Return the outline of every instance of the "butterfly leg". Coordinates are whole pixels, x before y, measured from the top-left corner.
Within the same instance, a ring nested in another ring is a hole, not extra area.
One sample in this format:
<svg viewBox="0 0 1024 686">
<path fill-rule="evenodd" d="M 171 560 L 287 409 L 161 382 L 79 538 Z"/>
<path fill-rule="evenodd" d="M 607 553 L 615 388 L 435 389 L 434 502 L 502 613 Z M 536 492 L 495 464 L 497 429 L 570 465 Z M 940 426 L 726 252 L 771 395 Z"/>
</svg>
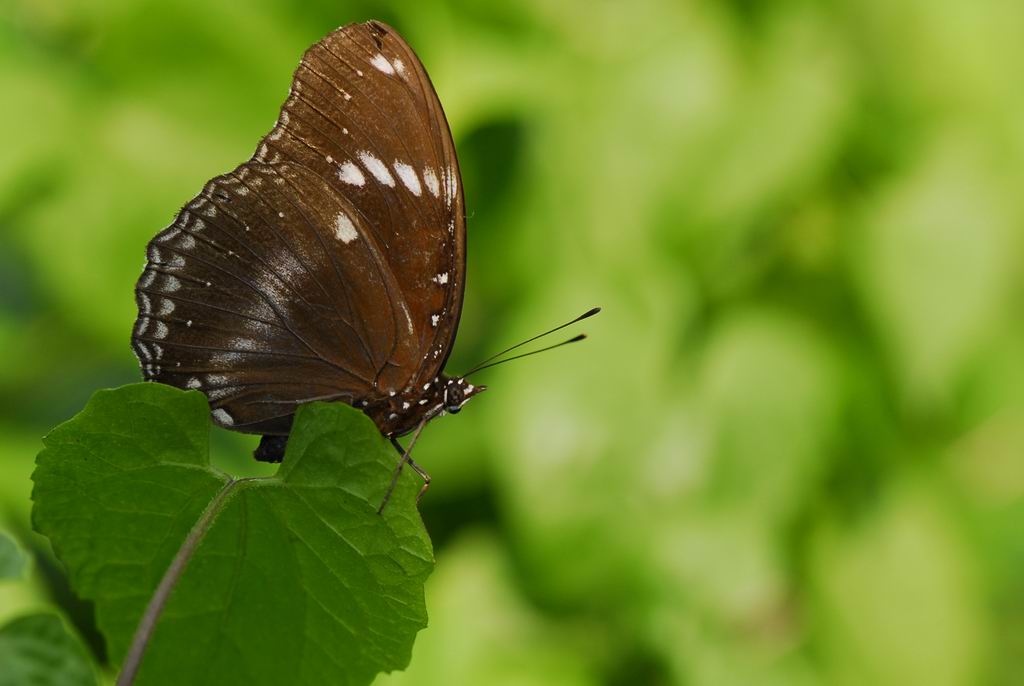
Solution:
<svg viewBox="0 0 1024 686">
<path fill-rule="evenodd" d="M 425 419 L 417 428 L 407 448 L 403 448 L 396 438 L 391 437 L 391 442 L 400 453 L 401 458 L 393 473 L 392 479 L 377 512 L 382 513 L 392 494 L 404 467 L 407 463 L 418 473 L 425 482 L 417 497 L 417 503 L 429 486 L 430 480 L 430 475 L 411 459 L 410 453 L 426 423 Z"/>
<path fill-rule="evenodd" d="M 405 458 L 405 462 L 420 476 L 424 483 L 417 497 L 417 504 L 429 487 L 431 480 L 430 475 L 409 456 Z M 404 456 L 406 452 L 397 439 L 392 436 L 391 441 L 400 455 Z"/>
</svg>

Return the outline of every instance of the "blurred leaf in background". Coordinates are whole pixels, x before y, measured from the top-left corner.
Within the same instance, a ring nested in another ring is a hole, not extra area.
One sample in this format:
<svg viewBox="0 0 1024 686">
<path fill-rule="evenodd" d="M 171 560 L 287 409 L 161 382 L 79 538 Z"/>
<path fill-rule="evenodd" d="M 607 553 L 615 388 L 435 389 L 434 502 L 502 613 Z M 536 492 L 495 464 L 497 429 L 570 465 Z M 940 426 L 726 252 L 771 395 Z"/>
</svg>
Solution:
<svg viewBox="0 0 1024 686">
<path fill-rule="evenodd" d="M 0 686 L 23 686 L 27 684 L 43 686 L 93 686 L 97 680 L 85 651 L 79 641 L 69 634 L 58 616 L 50 614 L 35 614 L 15 619 L 0 628 L 0 663 L 3 667 L 0 677 Z"/>
<path fill-rule="evenodd" d="M 23 573 L 26 566 L 26 559 L 24 554 L 12 538 L 0 530 L 0 580 L 13 579 L 20 577 Z"/>
<path fill-rule="evenodd" d="M 138 379 L 127 343 L 144 244 L 206 180 L 245 159 L 273 123 L 301 51 L 336 26 L 373 17 L 394 24 L 421 55 L 442 98 L 460 150 L 469 216 L 469 270 L 465 312 L 449 370 L 457 373 L 504 346 L 599 303 L 588 343 L 480 374 L 493 391 L 458 416 L 431 424 L 416 448 L 435 479 L 421 509 L 437 548 L 437 570 L 426 588 L 432 626 L 420 637 L 409 671 L 380 682 L 580 684 L 1014 684 L 1024 676 L 1024 317 L 1024 92 L 1019 88 L 1024 5 L 988 0 L 902 0 L 489 3 L 478 0 L 230 3 L 226 0 L 119 0 L 101 3 L 13 0 L 0 8 L 0 123 L 8 134 L 0 164 L 0 399 L 0 520 L 34 557 L 31 593 L 61 605 L 102 662 L 88 607 L 74 601 L 46 546 L 28 533 L 29 473 L 42 433 L 79 410 L 93 390 Z M 218 431 L 212 436 L 214 462 L 234 473 L 261 473 L 247 458 L 252 440 Z"/>
<path fill-rule="evenodd" d="M 32 602 L 33 589 L 26 589 L 25 571 L 27 564 L 26 556 L 14 539 L 0 529 L 0 686 L 23 686 L 27 684 L 42 686 L 90 686 L 96 684 L 96 676 L 87 652 L 79 639 L 67 630 L 62 619 L 51 612 L 37 612 L 27 613 L 18 605 Z"/>
</svg>

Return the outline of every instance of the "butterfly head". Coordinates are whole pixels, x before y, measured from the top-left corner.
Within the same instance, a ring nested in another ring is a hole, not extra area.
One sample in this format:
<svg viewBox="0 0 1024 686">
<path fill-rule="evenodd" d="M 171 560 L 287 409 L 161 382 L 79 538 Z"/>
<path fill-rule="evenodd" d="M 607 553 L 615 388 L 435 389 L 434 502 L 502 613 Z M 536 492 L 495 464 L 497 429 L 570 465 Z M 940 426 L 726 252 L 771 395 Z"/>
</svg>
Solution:
<svg viewBox="0 0 1024 686">
<path fill-rule="evenodd" d="M 444 387 L 443 398 L 443 408 L 445 412 L 452 414 L 457 414 L 465 403 L 475 395 L 486 390 L 486 386 L 476 386 L 469 382 L 463 377 L 453 377 L 446 380 Z"/>
</svg>

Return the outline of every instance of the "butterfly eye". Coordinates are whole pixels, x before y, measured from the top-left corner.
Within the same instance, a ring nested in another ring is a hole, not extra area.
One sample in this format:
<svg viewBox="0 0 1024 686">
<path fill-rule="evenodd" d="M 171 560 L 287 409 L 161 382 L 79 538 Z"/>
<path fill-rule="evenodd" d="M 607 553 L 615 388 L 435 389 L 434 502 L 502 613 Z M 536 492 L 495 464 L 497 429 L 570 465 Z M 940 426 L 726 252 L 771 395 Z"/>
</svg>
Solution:
<svg viewBox="0 0 1024 686">
<path fill-rule="evenodd" d="M 448 413 L 455 414 L 459 412 L 465 400 L 465 395 L 462 386 L 452 382 L 447 388 L 445 395 L 445 408 Z"/>
</svg>

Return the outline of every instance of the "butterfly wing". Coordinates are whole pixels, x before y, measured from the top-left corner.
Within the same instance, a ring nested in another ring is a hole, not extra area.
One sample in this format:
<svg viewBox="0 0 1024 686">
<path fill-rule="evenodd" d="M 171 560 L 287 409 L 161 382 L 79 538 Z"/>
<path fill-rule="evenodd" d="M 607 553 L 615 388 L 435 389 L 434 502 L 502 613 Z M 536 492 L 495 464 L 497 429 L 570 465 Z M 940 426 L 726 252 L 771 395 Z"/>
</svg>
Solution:
<svg viewBox="0 0 1024 686">
<path fill-rule="evenodd" d="M 223 426 L 253 433 L 286 434 L 297 404 L 315 399 L 374 400 L 419 384 L 438 375 L 453 344 L 461 309 L 465 269 L 464 208 L 454 144 L 439 101 L 420 61 L 397 33 L 383 24 L 373 22 L 339 28 L 305 52 L 277 122 L 248 162 L 212 180 L 147 247 L 147 265 L 135 288 L 139 314 L 133 332 L 133 347 L 147 379 L 206 392 L 216 421 Z"/>
</svg>

